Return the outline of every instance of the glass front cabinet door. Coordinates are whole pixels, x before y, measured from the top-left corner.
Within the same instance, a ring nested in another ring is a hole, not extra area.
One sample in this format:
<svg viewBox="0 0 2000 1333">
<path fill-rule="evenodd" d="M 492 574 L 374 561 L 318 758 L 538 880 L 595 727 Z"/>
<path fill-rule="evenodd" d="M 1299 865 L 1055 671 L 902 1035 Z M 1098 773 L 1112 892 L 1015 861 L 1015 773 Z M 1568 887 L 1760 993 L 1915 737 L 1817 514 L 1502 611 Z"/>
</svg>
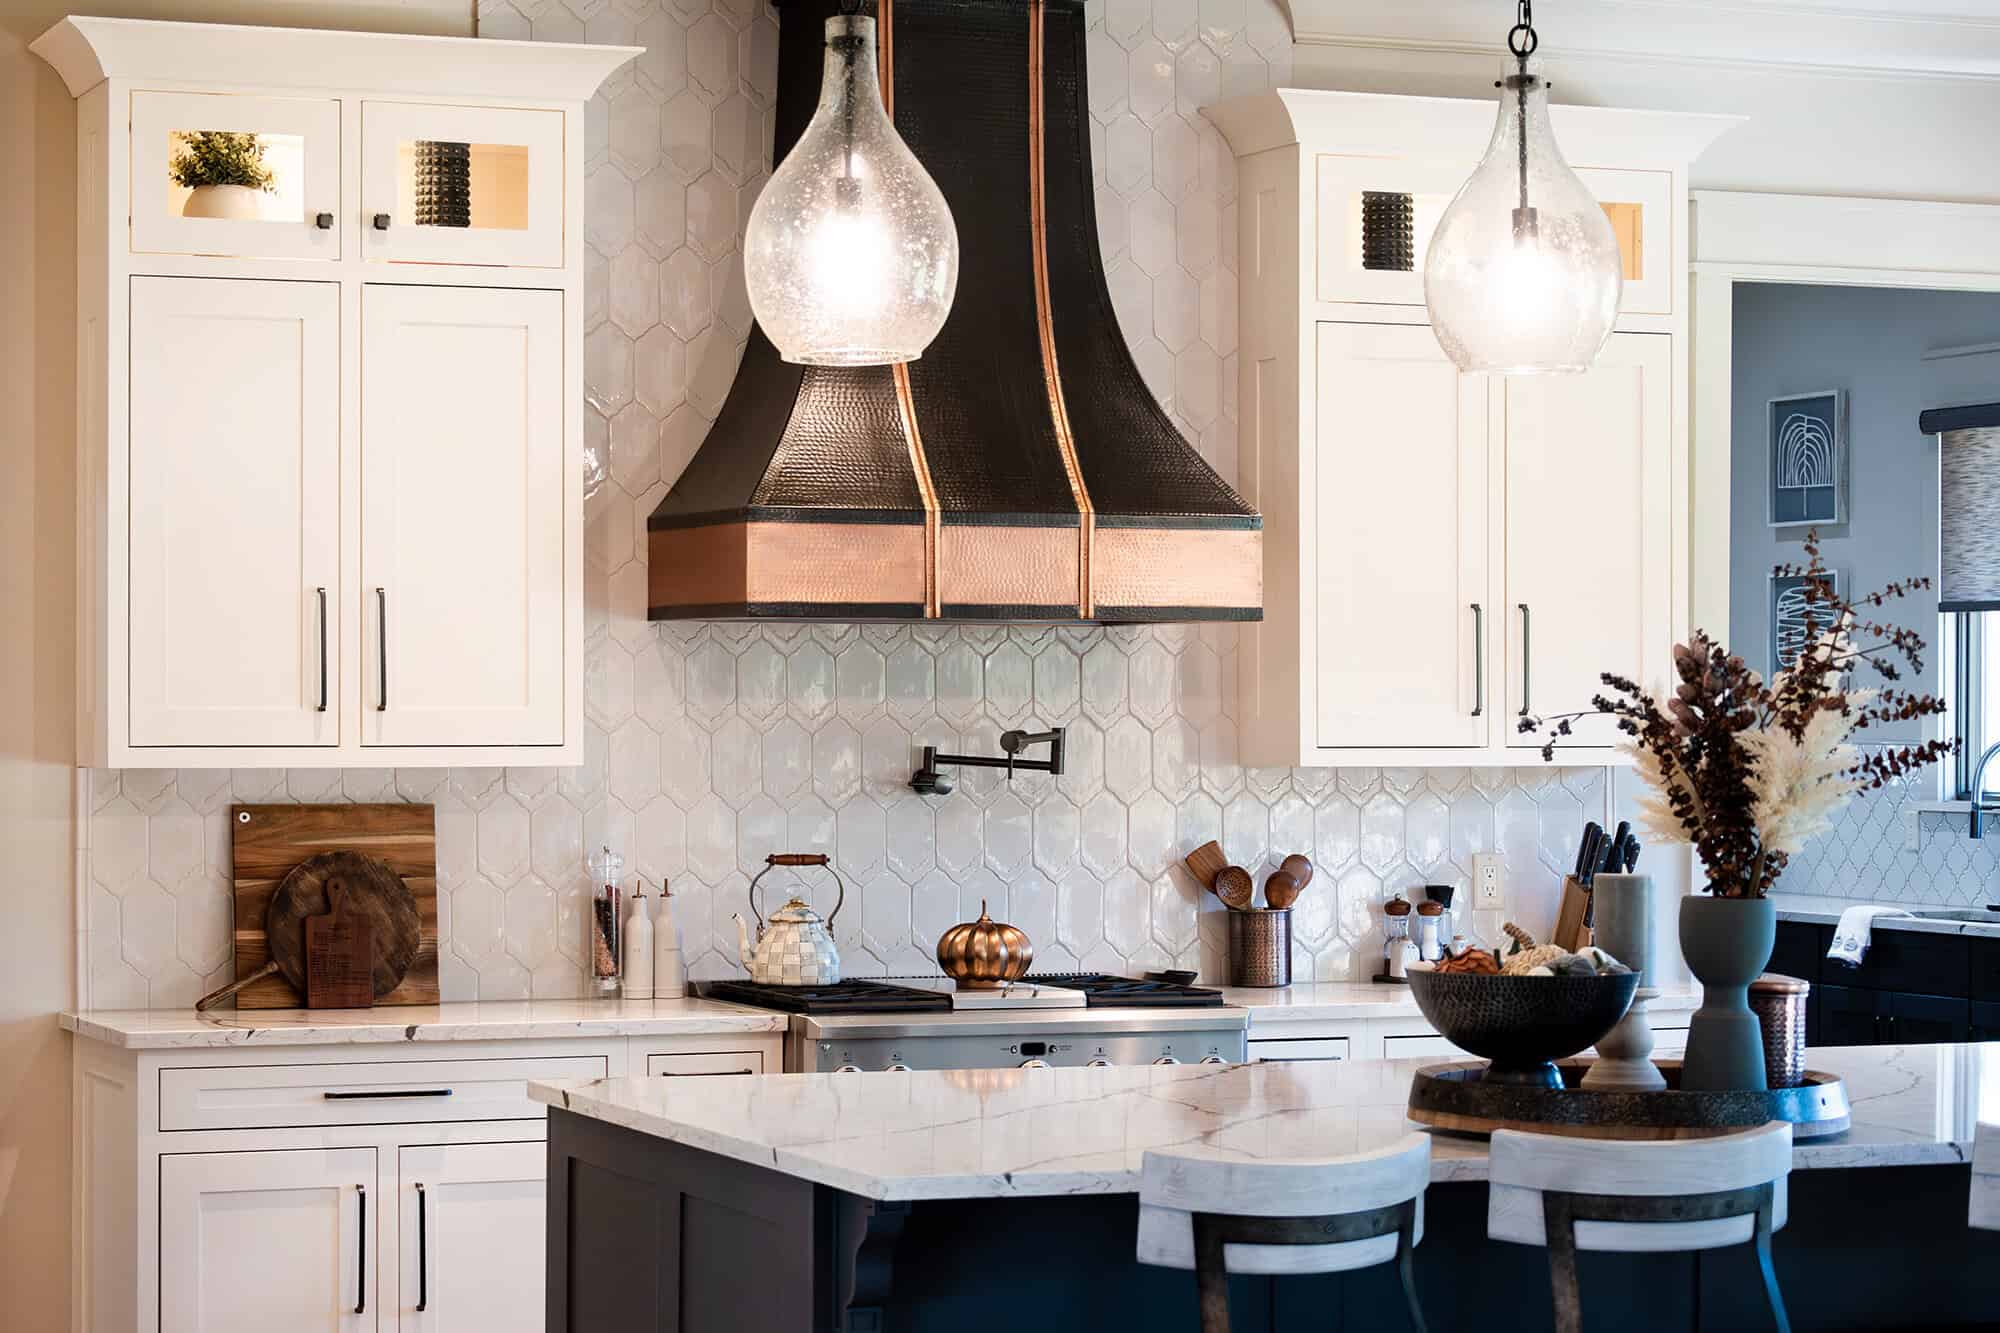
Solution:
<svg viewBox="0 0 2000 1333">
<path fill-rule="evenodd" d="M 556 268 L 563 264 L 563 112 L 369 101 L 362 106 L 362 253 L 370 261 Z"/>
<path fill-rule="evenodd" d="M 241 258 L 340 259 L 340 103 L 324 99 L 134 91 L 131 95 L 131 246 L 134 253 L 208 255 Z"/>
</svg>

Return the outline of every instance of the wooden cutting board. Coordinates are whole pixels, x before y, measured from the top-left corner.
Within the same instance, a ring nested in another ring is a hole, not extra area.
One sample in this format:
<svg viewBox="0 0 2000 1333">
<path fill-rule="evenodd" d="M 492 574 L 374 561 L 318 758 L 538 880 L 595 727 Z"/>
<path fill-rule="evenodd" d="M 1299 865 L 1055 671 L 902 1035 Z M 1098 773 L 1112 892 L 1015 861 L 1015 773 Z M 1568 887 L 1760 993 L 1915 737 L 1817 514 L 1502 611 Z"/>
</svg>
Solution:
<svg viewBox="0 0 2000 1333">
<path fill-rule="evenodd" d="M 401 985 L 375 1002 L 381 1005 L 427 1005 L 439 1003 L 436 856 L 434 809 L 430 804 L 273 804 L 230 807 L 234 888 L 234 976 L 240 978 L 258 971 L 270 957 L 265 934 L 266 909 L 275 886 L 297 865 L 317 853 L 341 850 L 359 851 L 384 861 L 402 878 L 416 900 L 421 928 L 418 951 Z M 280 976 L 272 976 L 245 989 L 235 997 L 238 1010 L 304 1007 L 306 1000 Z"/>
</svg>

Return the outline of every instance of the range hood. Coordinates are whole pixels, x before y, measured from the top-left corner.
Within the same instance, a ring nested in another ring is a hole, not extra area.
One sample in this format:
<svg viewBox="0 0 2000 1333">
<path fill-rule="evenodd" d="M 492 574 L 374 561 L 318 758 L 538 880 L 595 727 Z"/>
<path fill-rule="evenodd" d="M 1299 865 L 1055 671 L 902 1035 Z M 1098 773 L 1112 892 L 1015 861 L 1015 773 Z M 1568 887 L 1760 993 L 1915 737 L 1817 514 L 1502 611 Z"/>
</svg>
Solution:
<svg viewBox="0 0 2000 1333">
<path fill-rule="evenodd" d="M 919 360 L 900 367 L 834 368 L 785 364 L 761 331 L 753 330 L 733 387 L 707 439 L 648 522 L 650 618 L 1105 622 L 1261 619 L 1261 518 L 1188 444 L 1146 388 L 1116 323 L 1097 243 L 1089 152 L 1082 0 L 880 0 L 874 5 L 885 93 L 899 132 L 942 189 L 958 225 L 961 261 L 955 305 L 942 331 Z M 780 159 L 803 130 L 819 97 L 824 22 L 840 0 L 782 3 L 775 152 Z"/>
</svg>

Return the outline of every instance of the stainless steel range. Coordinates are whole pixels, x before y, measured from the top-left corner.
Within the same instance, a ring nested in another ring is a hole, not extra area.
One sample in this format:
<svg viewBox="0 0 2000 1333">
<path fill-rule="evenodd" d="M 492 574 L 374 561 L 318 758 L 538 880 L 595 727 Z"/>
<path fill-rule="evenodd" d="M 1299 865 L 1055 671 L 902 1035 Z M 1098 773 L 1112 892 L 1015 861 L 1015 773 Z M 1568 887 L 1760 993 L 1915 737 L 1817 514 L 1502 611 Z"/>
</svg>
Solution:
<svg viewBox="0 0 2000 1333">
<path fill-rule="evenodd" d="M 1242 1062 L 1246 1057 L 1247 1011 L 1223 1004 L 1221 992 L 1175 981 L 1084 974 L 1033 978 L 999 991 L 955 991 L 947 980 L 850 980 L 822 987 L 777 987 L 741 981 L 709 982 L 700 989 L 708 997 L 790 1012 L 785 1064 L 787 1072 L 851 1072 L 906 1069 L 947 1069 Z"/>
</svg>

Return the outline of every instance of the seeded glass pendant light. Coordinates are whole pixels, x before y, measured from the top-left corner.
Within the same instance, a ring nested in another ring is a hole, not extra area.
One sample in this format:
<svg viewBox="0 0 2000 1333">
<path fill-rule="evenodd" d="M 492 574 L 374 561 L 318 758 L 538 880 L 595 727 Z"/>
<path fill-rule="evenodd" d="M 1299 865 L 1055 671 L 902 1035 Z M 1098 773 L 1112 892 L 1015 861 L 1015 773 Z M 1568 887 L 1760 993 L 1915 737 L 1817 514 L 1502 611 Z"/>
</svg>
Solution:
<svg viewBox="0 0 2000 1333">
<path fill-rule="evenodd" d="M 746 287 L 756 320 L 785 361 L 828 366 L 878 365 L 914 361 L 940 330 L 952 304 L 958 268 L 957 232 L 944 196 L 893 128 L 878 83 L 875 19 L 852 13 L 827 18 L 823 81 L 819 103 L 809 124 L 762 191 L 750 215 L 745 240 Z"/>
<path fill-rule="evenodd" d="M 1547 84 L 1530 62 L 1538 44 L 1529 0 L 1519 0 L 1517 23 L 1507 36 L 1514 69 L 1496 85 L 1502 89 L 1497 120 L 1486 155 L 1444 213 L 1430 241 L 1425 264 L 1425 299 L 1439 344 L 1461 370 L 1512 373 L 1581 372 L 1591 365 L 1613 329 L 1622 291 L 1622 263 L 1616 236 L 1600 205 L 1563 160 L 1550 127 Z"/>
</svg>

